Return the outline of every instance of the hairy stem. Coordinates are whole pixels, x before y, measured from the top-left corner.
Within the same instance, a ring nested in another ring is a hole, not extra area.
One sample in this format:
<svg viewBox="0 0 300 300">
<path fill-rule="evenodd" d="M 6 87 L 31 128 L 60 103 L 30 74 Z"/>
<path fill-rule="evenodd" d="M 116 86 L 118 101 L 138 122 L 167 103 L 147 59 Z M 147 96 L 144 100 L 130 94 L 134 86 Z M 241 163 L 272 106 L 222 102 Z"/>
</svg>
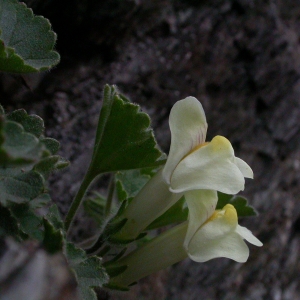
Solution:
<svg viewBox="0 0 300 300">
<path fill-rule="evenodd" d="M 66 216 L 65 221 L 65 228 L 68 235 L 69 232 L 75 216 L 83 200 L 83 198 L 85 195 L 91 183 L 94 179 L 94 177 L 92 176 L 90 176 L 89 171 L 88 171 L 85 176 L 77 193 Z"/>
</svg>

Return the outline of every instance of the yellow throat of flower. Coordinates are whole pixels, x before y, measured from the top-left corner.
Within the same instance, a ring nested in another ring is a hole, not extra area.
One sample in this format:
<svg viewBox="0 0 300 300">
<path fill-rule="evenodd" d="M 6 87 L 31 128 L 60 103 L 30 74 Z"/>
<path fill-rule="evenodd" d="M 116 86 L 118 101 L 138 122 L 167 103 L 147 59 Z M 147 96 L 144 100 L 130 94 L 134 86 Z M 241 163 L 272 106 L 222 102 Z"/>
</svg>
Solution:
<svg viewBox="0 0 300 300">
<path fill-rule="evenodd" d="M 185 155 L 183 159 L 192 153 L 205 146 L 209 144 L 211 142 L 205 142 L 203 143 L 198 145 L 194 148 L 188 153 Z"/>
<path fill-rule="evenodd" d="M 222 210 L 215 210 L 213 214 L 211 216 L 203 225 L 206 223 L 213 221 L 214 219 L 221 218 L 228 224 L 232 225 L 236 225 L 238 221 L 237 213 L 235 208 L 233 205 L 229 204 L 225 205 Z"/>
</svg>

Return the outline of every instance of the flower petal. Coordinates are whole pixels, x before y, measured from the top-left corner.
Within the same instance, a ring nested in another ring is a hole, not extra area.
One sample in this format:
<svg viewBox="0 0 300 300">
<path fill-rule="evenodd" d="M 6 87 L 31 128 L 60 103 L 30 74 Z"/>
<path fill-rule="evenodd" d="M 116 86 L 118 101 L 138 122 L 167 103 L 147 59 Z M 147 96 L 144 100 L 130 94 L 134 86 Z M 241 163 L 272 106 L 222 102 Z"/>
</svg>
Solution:
<svg viewBox="0 0 300 300">
<path fill-rule="evenodd" d="M 207 127 L 206 117 L 201 103 L 195 97 L 188 97 L 175 103 L 170 113 L 169 124 L 171 132 L 171 144 L 168 158 L 163 171 L 163 177 L 169 185 L 170 183 L 171 174 L 179 162 L 190 152 L 199 145 L 205 142 Z"/>
<path fill-rule="evenodd" d="M 235 157 L 235 163 L 238 167 L 242 173 L 244 177 L 253 179 L 253 172 L 251 168 L 246 162 L 241 159 L 237 157 Z"/>
<path fill-rule="evenodd" d="M 235 162 L 234 151 L 229 141 L 224 137 L 220 136 L 216 136 L 209 144 L 191 153 L 182 160 L 175 169 L 172 175 L 170 187 L 170 191 L 177 193 L 197 189 L 208 189 L 220 191 L 227 194 L 235 194 L 244 189 L 244 185 L 245 181 L 242 173 Z"/>
<path fill-rule="evenodd" d="M 246 240 L 250 243 L 254 245 L 259 247 L 263 245 L 262 242 L 257 239 L 252 233 L 252 232 L 245 227 L 238 225 L 235 231 L 244 239 Z"/>
<path fill-rule="evenodd" d="M 195 232 L 188 245 L 187 250 L 191 259 L 199 262 L 203 262 L 218 257 L 226 257 L 239 262 L 245 262 L 249 255 L 249 250 L 243 239 L 235 230 L 238 224 L 237 211 L 231 204 L 226 204 L 222 210 L 216 210 L 212 216 Z"/>
<path fill-rule="evenodd" d="M 205 262 L 211 259 L 219 257 L 226 257 L 241 263 L 247 261 L 249 254 L 249 250 L 246 244 L 240 236 L 236 233 L 232 232 L 218 239 L 211 240 L 206 238 L 205 229 L 199 231 L 193 238 L 190 243 L 188 250 L 188 254 L 191 259 L 197 262 Z"/>
<path fill-rule="evenodd" d="M 218 199 L 217 192 L 213 190 L 192 190 L 194 191 L 189 191 L 184 194 L 189 210 L 189 216 L 188 229 L 185 238 L 184 245 L 186 249 L 191 239 L 200 226 L 208 219 L 209 219 L 215 210 L 217 203 Z"/>
</svg>

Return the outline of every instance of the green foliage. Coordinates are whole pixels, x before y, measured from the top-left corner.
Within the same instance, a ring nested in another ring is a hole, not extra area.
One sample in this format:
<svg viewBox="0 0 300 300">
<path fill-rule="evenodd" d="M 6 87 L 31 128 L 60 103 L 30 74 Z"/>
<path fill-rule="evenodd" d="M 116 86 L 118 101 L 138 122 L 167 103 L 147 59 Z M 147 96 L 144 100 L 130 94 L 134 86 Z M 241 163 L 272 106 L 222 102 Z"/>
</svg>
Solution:
<svg viewBox="0 0 300 300">
<path fill-rule="evenodd" d="M 62 251 L 64 243 L 64 234 L 62 230 L 60 229 L 56 229 L 54 225 L 46 218 L 44 218 L 43 221 L 44 229 L 44 233 L 43 246 L 47 251 L 49 253 L 53 254 L 57 252 Z"/>
<path fill-rule="evenodd" d="M 259 214 L 257 212 L 252 206 L 248 205 L 247 199 L 243 197 L 234 195 L 229 195 L 219 192 L 218 193 L 218 203 L 216 209 L 221 209 L 227 204 L 232 204 L 235 208 L 239 217 L 256 216 Z"/>
<path fill-rule="evenodd" d="M 25 110 L 17 110 L 7 115 L 1 114 L 0 119 L 0 201 L 2 213 L 1 215 L 2 219 L 0 233 L 13 236 L 19 240 L 33 238 L 41 242 L 44 241 L 44 245 L 50 252 L 54 252 L 62 248 L 62 222 L 55 204 L 48 209 L 48 205 L 51 199 L 47 192 L 46 180 L 48 176 L 52 171 L 66 166 L 68 162 L 59 156 L 55 154 L 59 147 L 59 143 L 53 139 L 43 137 L 44 125 L 43 121 L 40 117 L 33 115 L 28 115 Z"/>
<path fill-rule="evenodd" d="M 34 15 L 31 9 L 27 8 L 25 4 L 15 0 L 1 0 L 0 11 L 0 70 L 3 71 L 17 73 L 24 73 L 42 71 L 47 70 L 57 64 L 60 59 L 59 54 L 53 50 L 56 39 L 56 35 L 51 29 L 51 25 L 48 20 L 43 17 Z"/>
<path fill-rule="evenodd" d="M 39 241 L 41 241 L 43 237 L 42 226 L 42 217 L 37 214 L 35 210 L 31 209 L 30 205 L 27 203 L 18 204 L 14 203 L 11 203 L 8 207 L 12 215 L 15 219 L 20 229 L 24 235 L 23 236 L 27 238 L 33 238 Z"/>
<path fill-rule="evenodd" d="M 30 133 L 26 132 L 21 124 L 11 121 L 5 120 L 3 114 L 0 118 L 0 165 L 6 166 L 9 165 L 16 165 L 27 164 L 34 161 L 37 157 L 42 155 L 42 151 L 41 146 L 37 137 Z"/>
<path fill-rule="evenodd" d="M 146 174 L 143 173 L 143 170 L 142 170 L 137 169 L 133 170 L 117 172 L 115 176 L 116 184 L 116 188 L 118 199 L 121 201 L 135 196 L 151 177 L 150 175 Z"/>
<path fill-rule="evenodd" d="M 156 229 L 161 227 L 186 221 L 188 217 L 188 209 L 186 205 L 185 207 L 185 198 L 183 197 L 178 201 L 163 214 L 150 224 L 147 228 L 147 230 L 151 230 Z"/>
<path fill-rule="evenodd" d="M 103 224 L 105 216 L 105 209 L 106 199 L 99 194 L 100 193 L 95 193 L 95 195 L 94 197 L 90 197 L 85 200 L 83 204 L 85 212 L 97 222 L 100 226 Z"/>
<path fill-rule="evenodd" d="M 130 102 L 124 96 L 119 94 L 114 86 L 110 86 L 106 85 L 104 91 L 104 97 L 97 130 L 91 168 L 91 173 L 95 176 L 101 173 L 135 169 L 156 166 L 163 162 L 159 160 L 162 155 L 155 140 L 152 129 L 150 127 L 150 117 L 145 113 L 141 112 L 139 106 Z"/>
<path fill-rule="evenodd" d="M 108 276 L 105 270 L 102 265 L 101 259 L 96 256 L 87 257 L 84 251 L 78 248 L 71 243 L 67 243 L 66 248 L 66 256 L 68 260 L 70 266 L 74 271 L 76 275 L 79 289 L 79 293 L 82 299 L 93 300 L 97 300 L 96 294 L 94 290 L 95 287 L 101 287 L 108 282 Z"/>
<path fill-rule="evenodd" d="M 24 169 L 14 168 L 0 168 L 0 202 L 5 205 L 8 201 L 18 203 L 24 203 L 34 199 L 44 192 L 44 180 L 42 175 L 32 170 L 25 171 Z"/>
</svg>

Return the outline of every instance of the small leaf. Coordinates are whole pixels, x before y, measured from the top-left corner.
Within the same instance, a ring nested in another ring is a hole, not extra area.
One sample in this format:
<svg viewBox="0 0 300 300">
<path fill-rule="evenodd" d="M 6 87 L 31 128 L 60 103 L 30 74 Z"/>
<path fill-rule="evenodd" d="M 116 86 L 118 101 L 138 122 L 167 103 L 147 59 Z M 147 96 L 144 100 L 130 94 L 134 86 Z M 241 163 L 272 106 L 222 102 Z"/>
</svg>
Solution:
<svg viewBox="0 0 300 300">
<path fill-rule="evenodd" d="M 183 222 L 187 220 L 188 216 L 188 209 L 185 205 L 185 200 L 183 196 L 179 201 L 178 201 L 168 210 L 149 225 L 146 230 L 151 230 L 170 225 L 171 224 Z"/>
<path fill-rule="evenodd" d="M 52 204 L 49 208 L 46 217 L 47 220 L 52 223 L 55 228 L 55 229 L 59 229 L 64 230 L 64 224 L 61 216 L 59 212 L 58 207 L 56 204 Z"/>
<path fill-rule="evenodd" d="M 68 166 L 69 164 L 69 162 L 61 157 L 57 155 L 51 155 L 53 156 L 49 156 L 41 160 L 36 164 L 35 165 L 33 169 L 38 172 L 44 176 L 44 178 L 48 178 L 50 174 L 51 173 L 56 170 L 64 168 Z"/>
<path fill-rule="evenodd" d="M 108 266 L 105 268 L 110 278 L 116 277 L 117 276 L 124 272 L 128 267 L 129 266 L 125 265 L 123 266 Z"/>
<path fill-rule="evenodd" d="M 154 166 L 161 164 L 159 160 L 162 154 L 155 140 L 152 129 L 150 127 L 150 117 L 145 113 L 141 112 L 138 105 L 123 100 L 124 98 L 117 93 L 116 88 L 106 85 L 104 91 L 104 98 L 99 120 L 96 136 L 95 144 L 91 167 L 91 173 L 95 176 L 101 173 L 109 172 L 142 168 Z"/>
<path fill-rule="evenodd" d="M 22 125 L 25 131 L 34 135 L 38 138 L 39 138 L 44 131 L 44 123 L 43 119 L 36 115 L 28 115 L 26 111 L 23 109 L 18 109 L 20 110 L 16 110 L 11 113 L 7 115 L 7 119 L 11 121 L 14 121 Z"/>
<path fill-rule="evenodd" d="M 56 229 L 50 221 L 45 218 L 43 220 L 44 230 L 44 234 L 43 245 L 46 250 L 48 253 L 53 254 L 62 250 L 63 249 L 64 241 L 64 235 L 61 229 Z"/>
<path fill-rule="evenodd" d="M 53 155 L 57 153 L 60 147 L 60 143 L 56 140 L 52 138 L 42 138 L 41 141 L 51 153 Z"/>
<path fill-rule="evenodd" d="M 32 200 L 37 197 L 44 192 L 44 180 L 41 174 L 34 171 L 23 172 L 17 169 L 0 169 L 0 202 L 5 205 L 7 201 L 19 203 L 23 203 Z"/>
<path fill-rule="evenodd" d="M 101 259 L 95 256 L 87 257 L 84 251 L 76 247 L 71 243 L 67 243 L 66 248 L 66 256 L 69 262 L 70 267 L 73 269 L 76 274 L 80 296 L 81 296 L 81 299 L 97 300 L 96 294 L 93 288 L 96 287 L 101 287 L 108 282 L 109 278 L 105 270 L 102 265 Z"/>
<path fill-rule="evenodd" d="M 14 203 L 9 203 L 9 208 L 11 212 L 11 213 L 18 222 L 20 230 L 26 235 L 39 241 L 42 241 L 44 235 L 41 229 L 41 226 L 42 220 L 41 216 L 36 215 L 35 211 L 31 209 L 30 205 L 27 203 L 18 204 Z"/>
<path fill-rule="evenodd" d="M 151 177 L 148 175 L 143 174 L 142 175 L 141 170 L 134 169 L 136 170 L 132 170 L 119 172 L 115 175 L 116 185 L 117 194 L 120 201 L 122 201 L 128 198 L 134 197 L 140 190 L 149 180 Z"/>
<path fill-rule="evenodd" d="M 105 213 L 105 209 L 106 199 L 99 194 L 97 193 L 96 192 L 94 197 L 90 197 L 85 200 L 83 204 L 84 209 L 86 213 L 96 221 L 100 226 L 103 224 L 105 216 L 104 211 Z"/>
<path fill-rule="evenodd" d="M 49 69 L 58 63 L 60 59 L 59 54 L 53 50 L 56 39 L 56 34 L 51 30 L 51 26 L 48 20 L 40 16 L 34 16 L 32 10 L 26 7 L 26 5 L 16 0 L 2 0 L 0 8 L 0 26 L 1 30 L 0 35 L 0 70 L 8 72 L 20 73 L 24 73 L 42 71 Z"/>
<path fill-rule="evenodd" d="M 29 163 L 34 161 L 40 156 L 42 152 L 42 148 L 37 138 L 33 134 L 25 132 L 21 124 L 11 121 L 7 121 L 2 123 L 2 136 L 1 140 L 3 141 L 0 147 L 0 164 L 5 166 L 9 164 Z"/>
<path fill-rule="evenodd" d="M 51 199 L 49 194 L 45 193 L 40 194 L 40 195 L 29 202 L 30 207 L 35 210 L 43 207 L 50 203 Z"/>
<path fill-rule="evenodd" d="M 108 284 L 103 285 L 107 288 L 114 290 L 121 291 L 129 291 L 129 288 L 124 286 L 117 285 L 117 284 L 110 283 Z"/>
<path fill-rule="evenodd" d="M 219 192 L 218 193 L 218 203 L 216 209 L 221 209 L 227 204 L 232 204 L 235 208 L 239 217 L 256 216 L 258 215 L 257 211 L 251 206 L 248 203 L 247 199 L 243 197 L 234 195 L 229 195 Z"/>
</svg>

